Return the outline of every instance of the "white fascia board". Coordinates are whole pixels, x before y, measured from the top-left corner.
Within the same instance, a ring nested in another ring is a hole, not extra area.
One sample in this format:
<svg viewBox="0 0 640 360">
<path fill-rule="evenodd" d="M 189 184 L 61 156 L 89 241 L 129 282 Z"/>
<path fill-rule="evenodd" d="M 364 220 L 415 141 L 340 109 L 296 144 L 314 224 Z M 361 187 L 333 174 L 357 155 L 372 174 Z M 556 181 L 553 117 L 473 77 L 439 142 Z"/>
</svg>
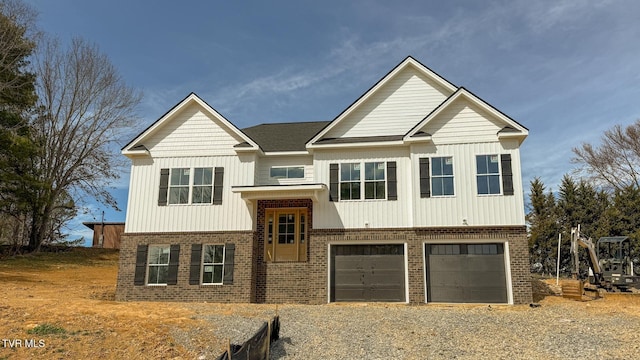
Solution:
<svg viewBox="0 0 640 360">
<path fill-rule="evenodd" d="M 312 199 L 315 202 L 319 201 L 320 197 L 320 193 L 327 191 L 327 186 L 323 184 L 302 184 L 298 185 L 283 185 L 261 186 L 232 186 L 232 193 L 239 193 L 242 199 L 248 202 L 261 199 L 286 199 L 303 198 L 307 197 Z"/>
<path fill-rule="evenodd" d="M 270 152 L 264 152 L 264 156 L 300 156 L 309 155 L 311 154 L 307 151 L 274 151 Z"/>
<path fill-rule="evenodd" d="M 402 146 L 406 145 L 405 141 L 401 140 L 395 141 L 371 142 L 348 143 L 332 144 L 317 144 L 313 145 L 311 144 L 307 145 L 307 149 L 329 149 L 352 148 L 356 148 L 377 147 L 375 148 L 383 147 L 398 146 Z"/>
<path fill-rule="evenodd" d="M 423 65 L 413 58 L 409 56 L 403 62 L 398 65 L 382 79 L 370 89 L 362 96 L 345 110 L 327 126 L 323 129 L 313 138 L 306 145 L 307 148 L 314 146 L 313 144 L 320 139 L 341 121 L 366 101 L 383 86 L 393 78 L 401 71 L 407 67 L 412 66 L 437 83 L 452 92 L 456 91 L 456 87 Z"/>
<path fill-rule="evenodd" d="M 139 135 L 122 149 L 123 154 L 131 148 L 136 146 L 145 139 L 153 134 L 166 123 L 172 119 L 174 115 L 193 102 L 198 104 L 215 117 L 230 131 L 251 145 L 251 148 L 246 149 L 259 149 L 259 147 L 256 143 L 243 133 L 234 125 L 223 116 L 201 99 L 194 93 L 192 93 L 169 111 L 153 124 Z"/>
<path fill-rule="evenodd" d="M 122 150 L 121 153 L 126 156 L 130 158 L 138 157 L 149 156 L 150 154 L 148 150 Z"/>
</svg>

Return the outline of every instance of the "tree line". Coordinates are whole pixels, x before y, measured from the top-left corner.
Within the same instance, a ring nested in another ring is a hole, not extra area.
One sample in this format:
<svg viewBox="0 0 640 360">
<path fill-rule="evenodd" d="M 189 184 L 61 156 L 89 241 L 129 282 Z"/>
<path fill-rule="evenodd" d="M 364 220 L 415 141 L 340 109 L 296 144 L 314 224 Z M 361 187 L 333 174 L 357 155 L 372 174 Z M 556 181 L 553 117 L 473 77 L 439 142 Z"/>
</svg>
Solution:
<svg viewBox="0 0 640 360">
<path fill-rule="evenodd" d="M 109 193 L 109 184 L 118 178 L 124 162 L 117 152 L 118 142 L 135 123 L 137 106 L 141 99 L 141 94 L 126 84 L 108 58 L 96 45 L 77 37 L 66 45 L 38 30 L 36 24 L 37 15 L 33 8 L 18 0 L 0 0 L 0 244 L 10 244 L 16 250 L 38 251 L 43 243 L 65 241 L 62 227 L 77 214 L 79 206 L 89 197 L 117 208 L 117 204 Z"/>
<path fill-rule="evenodd" d="M 555 274 L 558 249 L 558 235 L 561 234 L 563 239 L 560 251 L 560 271 L 566 275 L 571 273 L 570 246 L 570 234 L 571 228 L 581 224 L 581 232 L 595 241 L 601 237 L 612 236 L 627 236 L 631 239 L 632 251 L 632 258 L 637 269 L 640 263 L 640 120 L 626 127 L 616 125 L 604 133 L 598 146 L 586 143 L 573 150 L 575 156 L 573 160 L 580 165 L 578 172 L 571 176 L 567 174 L 563 178 L 557 192 L 552 192 L 539 177 L 531 181 L 529 196 L 530 207 L 526 217 L 528 228 L 530 259 L 532 271 L 547 274 Z"/>
</svg>

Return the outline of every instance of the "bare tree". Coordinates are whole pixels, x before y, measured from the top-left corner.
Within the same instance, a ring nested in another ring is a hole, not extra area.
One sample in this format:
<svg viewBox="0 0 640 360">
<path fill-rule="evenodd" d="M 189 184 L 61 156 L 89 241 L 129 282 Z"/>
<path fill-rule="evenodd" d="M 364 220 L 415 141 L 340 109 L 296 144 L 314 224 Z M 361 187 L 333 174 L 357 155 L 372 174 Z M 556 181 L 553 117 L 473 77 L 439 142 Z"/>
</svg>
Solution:
<svg viewBox="0 0 640 360">
<path fill-rule="evenodd" d="M 574 161 L 583 165 L 582 169 L 592 180 L 601 185 L 619 190 L 631 187 L 640 189 L 640 119 L 625 128 L 620 125 L 616 125 L 604 133 L 600 147 L 596 147 L 584 142 L 580 147 L 572 149 L 575 155 Z"/>
<path fill-rule="evenodd" d="M 101 202 L 118 208 L 108 189 L 108 185 L 118 178 L 124 161 L 119 155 L 117 142 L 135 123 L 135 111 L 141 99 L 141 94 L 126 85 L 106 55 L 100 52 L 96 46 L 80 39 L 74 39 L 66 50 L 62 48 L 59 42 L 51 40 L 44 41 L 36 58 L 35 70 L 37 75 L 38 113 L 33 125 L 43 145 L 42 155 L 37 166 L 40 178 L 45 185 L 37 195 L 32 207 L 29 246 L 31 250 L 37 250 L 46 238 L 54 213 L 74 204 L 64 199 L 67 194 L 78 202 L 85 196 L 90 196 Z"/>
</svg>

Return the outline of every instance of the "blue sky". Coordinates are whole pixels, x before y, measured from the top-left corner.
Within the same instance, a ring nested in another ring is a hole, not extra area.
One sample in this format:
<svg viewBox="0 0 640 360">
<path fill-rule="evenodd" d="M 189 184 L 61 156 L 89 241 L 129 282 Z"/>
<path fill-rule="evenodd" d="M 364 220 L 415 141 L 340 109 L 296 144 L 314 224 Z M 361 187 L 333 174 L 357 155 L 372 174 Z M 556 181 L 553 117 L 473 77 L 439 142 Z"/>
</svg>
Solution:
<svg viewBox="0 0 640 360">
<path fill-rule="evenodd" d="M 524 184 L 536 176 L 555 190 L 563 175 L 573 169 L 571 149 L 583 142 L 597 143 L 603 131 L 616 124 L 629 125 L 640 116 L 640 2 L 634 0 L 448 1 L 143 1 L 28 0 L 38 12 L 40 29 L 65 41 L 78 36 L 96 43 L 109 57 L 129 85 L 145 93 L 139 109 L 140 125 L 121 141 L 123 145 L 188 94 L 195 92 L 240 128 L 260 123 L 294 121 L 331 120 L 404 58 L 411 55 L 457 86 L 465 87 L 530 129 L 530 135 L 521 148 Z M 89 202 L 86 211 L 68 226 L 73 236 L 91 234 L 80 222 L 99 220 L 103 209 L 107 221 L 124 221 L 126 214 Z M 127 209 L 128 168 L 113 190 L 121 209 Z"/>
</svg>

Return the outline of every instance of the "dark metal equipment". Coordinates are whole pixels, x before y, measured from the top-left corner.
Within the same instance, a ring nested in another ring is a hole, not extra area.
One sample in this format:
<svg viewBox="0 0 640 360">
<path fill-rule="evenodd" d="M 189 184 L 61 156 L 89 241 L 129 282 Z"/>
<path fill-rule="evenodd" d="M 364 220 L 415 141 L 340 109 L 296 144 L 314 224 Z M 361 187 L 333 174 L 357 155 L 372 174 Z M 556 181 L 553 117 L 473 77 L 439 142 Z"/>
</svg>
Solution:
<svg viewBox="0 0 640 360">
<path fill-rule="evenodd" d="M 587 251 L 590 271 L 589 278 L 589 282 L 599 288 L 605 289 L 609 291 L 627 291 L 631 288 L 640 288 L 640 277 L 634 273 L 634 264 L 631 258 L 631 242 L 629 238 L 624 236 L 610 237 L 603 237 L 599 239 L 595 245 L 591 239 L 587 238 L 580 234 L 580 227 L 573 228 L 571 234 L 571 248 L 573 263 L 573 272 L 574 278 L 579 278 L 579 267 L 578 246 L 584 247 Z"/>
</svg>

